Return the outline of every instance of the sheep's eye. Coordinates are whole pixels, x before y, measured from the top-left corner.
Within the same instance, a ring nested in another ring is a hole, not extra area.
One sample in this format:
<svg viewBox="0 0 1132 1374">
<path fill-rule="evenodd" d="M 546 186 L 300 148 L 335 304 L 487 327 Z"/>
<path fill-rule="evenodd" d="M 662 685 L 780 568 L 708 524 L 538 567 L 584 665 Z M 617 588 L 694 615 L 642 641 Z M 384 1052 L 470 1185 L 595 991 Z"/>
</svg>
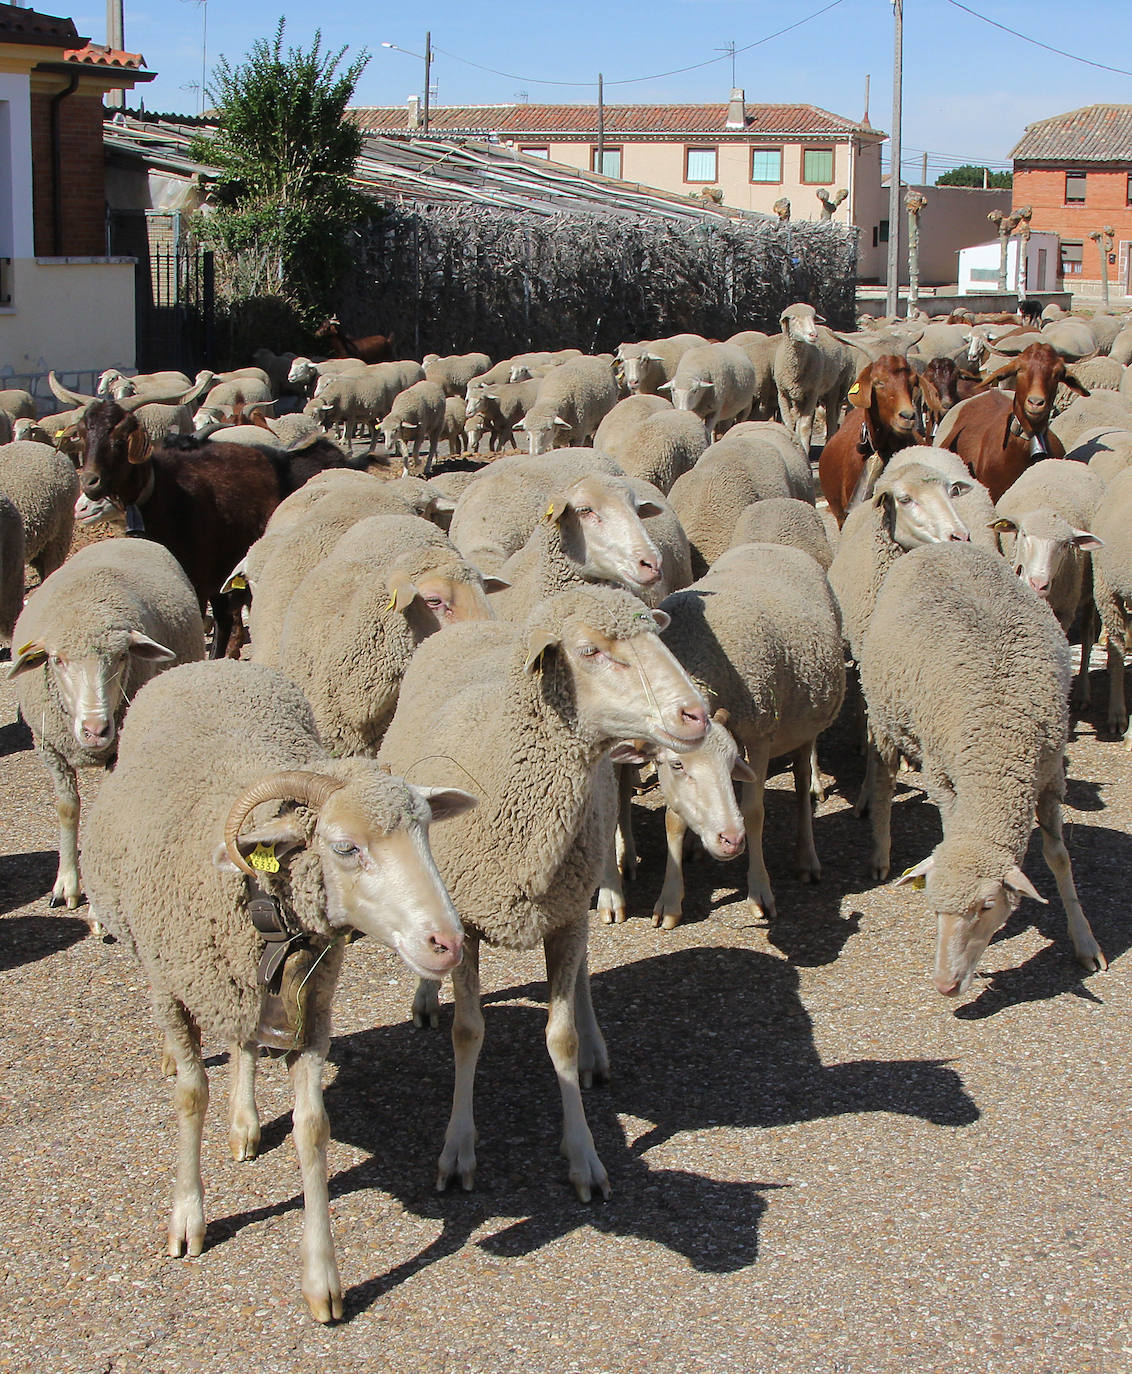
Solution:
<svg viewBox="0 0 1132 1374">
<path fill-rule="evenodd" d="M 983 901 L 982 906 L 982 911 L 988 911 L 994 909 L 997 903 L 995 898 L 991 897 Z"/>
<path fill-rule="evenodd" d="M 963 493 L 963 488 L 957 483 L 951 485 L 948 490 L 948 494 L 949 498 L 954 499 L 960 497 Z"/>
<path fill-rule="evenodd" d="M 600 655 L 600 651 L 598 647 L 590 644 L 584 644 L 579 649 L 580 656 L 584 658 L 594 658 Z"/>
<path fill-rule="evenodd" d="M 352 857 L 358 853 L 358 846 L 347 840 L 333 842 L 331 846 L 334 853 L 340 857 L 345 858 Z"/>
<path fill-rule="evenodd" d="M 444 603 L 442 598 L 438 596 L 425 596 L 425 604 L 431 608 L 435 609 L 441 607 Z"/>
<path fill-rule="evenodd" d="M 670 768 L 673 773 L 683 773 L 685 770 L 683 763 L 677 760 L 672 760 L 669 765 Z"/>
<path fill-rule="evenodd" d="M 912 498 L 909 494 L 897 493 L 897 499 L 898 503 L 905 506 L 912 504 Z"/>
<path fill-rule="evenodd" d="M 594 514 L 593 508 L 587 506 L 575 507 L 576 514 L 581 517 L 588 517 Z"/>
</svg>

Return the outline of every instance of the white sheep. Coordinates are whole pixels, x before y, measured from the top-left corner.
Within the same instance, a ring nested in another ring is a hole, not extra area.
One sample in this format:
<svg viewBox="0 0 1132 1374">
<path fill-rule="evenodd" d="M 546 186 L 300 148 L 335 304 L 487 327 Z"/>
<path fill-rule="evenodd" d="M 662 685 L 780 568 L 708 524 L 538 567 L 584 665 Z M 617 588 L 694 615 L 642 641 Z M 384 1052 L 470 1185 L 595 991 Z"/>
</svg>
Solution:
<svg viewBox="0 0 1132 1374">
<path fill-rule="evenodd" d="M 24 604 L 25 576 L 25 539 L 23 522 L 17 507 L 6 497 L 0 495 L 0 645 L 10 645 L 14 626 Z"/>
<path fill-rule="evenodd" d="M 497 578 L 482 578 L 459 555 L 436 525 L 413 515 L 370 515 L 352 526 L 297 586 L 286 609 L 279 638 L 278 666 L 301 688 L 311 705 L 320 736 L 334 754 L 376 753 L 396 704 L 401 679 L 418 644 L 448 624 L 493 617 L 485 592 L 501 585 Z"/>
<path fill-rule="evenodd" d="M 709 444 L 706 428 L 693 412 L 675 410 L 670 404 L 642 420 L 622 441 L 615 445 L 611 454 L 629 476 L 648 481 L 665 493 L 669 492 L 678 478 L 692 469 Z"/>
<path fill-rule="evenodd" d="M 0 494 L 15 506 L 23 523 L 26 559 L 43 580 L 62 565 L 68 554 L 73 532 L 75 503 L 79 495 L 79 477 L 71 460 L 47 445 L 31 441 L 17 441 L 0 447 Z"/>
<path fill-rule="evenodd" d="M 663 383 L 671 381 L 682 357 L 690 348 L 706 346 L 708 341 L 703 335 L 684 333 L 663 338 L 632 343 L 622 342 L 614 354 L 629 394 L 656 394 Z"/>
<path fill-rule="evenodd" d="M 1095 395 L 1079 396 L 1063 411 L 1050 421 L 1049 429 L 1062 443 L 1067 453 L 1077 446 L 1084 434 L 1100 426 L 1116 429 L 1132 429 L 1132 396 L 1126 397 L 1121 393 L 1102 391 Z"/>
<path fill-rule="evenodd" d="M 603 418 L 618 401 L 618 389 L 611 365 L 604 358 L 578 357 L 553 368 L 540 384 L 534 404 L 513 428 L 526 436 L 530 455 L 539 455 L 556 448 L 581 446 L 591 440 Z"/>
<path fill-rule="evenodd" d="M 313 1317 L 325 1323 L 343 1316 L 342 1291 L 329 1224 L 326 1152 L 329 1128 L 320 1086 L 330 1038 L 330 1008 L 347 938 L 355 931 L 391 946 L 417 975 L 440 979 L 461 959 L 461 926 L 429 851 L 429 824 L 458 814 L 475 802 L 466 792 L 412 788 L 369 759 L 331 759 L 319 742 L 306 700 L 283 675 L 253 664 L 222 661 L 174 669 L 140 691 L 123 738 L 118 765 L 91 808 L 85 855 L 91 898 L 99 917 L 139 961 L 150 984 L 155 1017 L 176 1068 L 177 1166 L 167 1233 L 168 1255 L 200 1255 L 205 1241 L 201 1141 L 210 1090 L 201 1052 L 201 1034 L 220 1037 L 231 1046 L 230 1148 L 236 1160 L 254 1158 L 261 1134 L 253 1090 L 259 1044 L 286 1049 L 294 1093 L 293 1134 L 301 1170 L 305 1212 L 301 1248 L 302 1291 Z M 288 951 L 274 976 L 262 961 L 271 948 Z M 264 930 L 285 930 L 292 943 L 265 940 Z"/>
<path fill-rule="evenodd" d="M 748 899 L 761 915 L 773 919 L 777 908 L 763 857 L 764 786 L 770 759 L 789 755 L 793 767 L 797 807 L 796 871 L 801 881 L 818 881 L 821 869 L 814 842 L 811 795 L 812 764 L 817 736 L 835 720 L 845 693 L 845 669 L 838 609 L 824 572 L 809 555 L 798 549 L 772 544 L 746 544 L 729 550 L 692 586 L 665 599 L 661 608 L 671 619 L 661 637 L 705 695 L 710 710 L 726 709 L 728 727 L 744 751 L 752 776 L 744 782 L 741 805 L 749 854 Z M 655 911 L 666 929 L 678 924 L 681 912 L 674 883 L 665 888 L 674 905 Z"/>
<path fill-rule="evenodd" d="M 1108 729 L 1116 736 L 1126 729 L 1127 713 L 1125 691 L 1125 656 L 1132 644 L 1132 526 L 1132 469 L 1127 469 L 1114 477 L 1093 523 L 1095 535 L 1105 542 L 1093 555 L 1095 604 L 1108 639 L 1107 660 L 1109 682 Z M 1132 724 L 1125 735 L 1125 745 L 1132 751 Z"/>
<path fill-rule="evenodd" d="M 1117 429 L 1101 426 L 1089 430 L 1079 436 L 1074 447 L 1066 453 L 1066 461 L 1086 462 L 1106 483 L 1110 483 L 1119 472 L 1132 465 L 1132 430 Z"/>
<path fill-rule="evenodd" d="M 603 418 L 594 436 L 594 447 L 619 461 L 618 452 L 630 435 L 650 416 L 660 411 L 674 411 L 671 403 L 667 398 L 648 393 L 633 393 L 619 401 Z"/>
<path fill-rule="evenodd" d="M 472 448 L 477 451 L 483 428 L 489 432 L 489 447 L 492 453 L 514 445 L 514 425 L 521 421 L 536 399 L 539 383 L 532 379 L 515 383 L 496 383 L 479 388 L 470 385 L 466 406 L 469 438 L 474 427 L 479 430 Z M 472 426 L 478 416 L 483 426 Z"/>
<path fill-rule="evenodd" d="M 388 413 L 382 421 L 381 430 L 386 447 L 402 457 L 403 475 L 408 475 L 410 461 L 416 462 L 422 443 L 428 442 L 428 452 L 424 469 L 424 478 L 428 478 L 437 453 L 438 443 L 444 428 L 446 398 L 439 384 L 425 380 L 415 383 L 396 396 Z"/>
<path fill-rule="evenodd" d="M 453 972 L 456 1077 L 452 1113 L 438 1167 L 438 1188 L 457 1178 L 465 1189 L 472 1188 L 476 1166 L 472 1084 L 484 1030 L 479 993 L 479 940 L 515 949 L 545 948 L 549 1009 L 546 1040 L 560 1086 L 564 1118 L 562 1145 L 573 1185 L 583 1201 L 610 1188 L 586 1121 L 579 1084 L 607 1074 L 608 1059 L 592 1008 L 586 964 L 589 906 L 612 834 L 612 783 L 597 789 L 604 756 L 624 739 L 639 739 L 680 752 L 701 743 L 709 724 L 703 701 L 656 633 L 665 618 L 622 590 L 592 587 L 562 594 L 538 605 L 523 627 L 486 624 L 453 626 L 420 646 L 406 674 L 396 714 L 383 742 L 381 760 L 416 781 L 476 778 L 488 803 L 454 823 L 433 841 L 438 865 L 467 930 L 465 959 Z"/>
<path fill-rule="evenodd" d="M 425 379 L 440 385 L 446 397 L 465 396 L 470 382 L 488 371 L 492 365 L 491 358 L 483 352 L 471 352 L 463 355 L 451 355 L 444 357 L 433 354 L 427 355 L 422 361 Z"/>
<path fill-rule="evenodd" d="M 753 364 L 742 349 L 732 344 L 715 343 L 689 349 L 682 356 L 671 380 L 661 385 L 659 391 L 669 396 L 677 410 L 694 412 L 703 420 L 708 437 L 712 438 L 727 421 L 745 419 L 750 413 L 756 392 L 757 378 Z"/>
<path fill-rule="evenodd" d="M 917 445 L 900 450 L 889 459 L 884 469 L 885 474 L 893 476 L 912 464 L 930 468 L 939 473 L 952 487 L 949 498 L 956 513 L 967 529 L 971 540 L 976 546 L 998 551 L 999 544 L 994 525 L 998 517 L 988 489 L 972 475 L 969 468 L 956 453 L 930 445 Z"/>
<path fill-rule="evenodd" d="M 36 420 L 36 407 L 34 399 L 30 393 L 23 389 L 0 389 L 0 410 L 7 415 L 14 422 L 21 419 Z"/>
<path fill-rule="evenodd" d="M 779 413 L 778 393 L 773 371 L 773 363 L 780 335 L 769 336 L 761 331 L 747 330 L 734 335 L 725 342 L 741 348 L 748 357 L 755 369 L 756 381 L 751 415 L 754 420 L 773 420 Z"/>
<path fill-rule="evenodd" d="M 456 395 L 448 397 L 445 403 L 444 420 L 440 435 L 440 440 L 446 440 L 448 444 L 448 456 L 452 457 L 464 453 L 467 443 L 465 427 L 467 416 L 466 404 L 462 396 Z"/>
<path fill-rule="evenodd" d="M 852 349 L 844 345 L 827 329 L 819 328 L 820 322 L 813 307 L 805 304 L 796 304 L 787 308 L 780 317 L 782 335 L 775 353 L 773 372 L 778 391 L 782 422 L 799 438 L 807 454 L 811 443 L 815 410 L 819 404 L 824 408 L 826 438 L 836 431 L 840 422 L 840 412 L 855 377 L 856 360 Z"/>
<path fill-rule="evenodd" d="M 996 554 L 970 546 L 948 543 L 914 549 L 892 567 L 880 591 L 861 653 L 861 681 L 868 706 L 873 763 L 870 805 L 873 829 L 871 876 L 883 881 L 890 865 L 890 818 L 893 783 L 901 754 L 919 765 L 924 785 L 941 810 L 944 838 L 930 857 L 904 872 L 897 884 L 926 879 L 927 900 L 939 923 L 933 983 L 943 996 L 956 996 L 968 988 L 981 953 L 1024 895 L 1043 900 L 1020 868 L 1037 812 L 1045 860 L 1055 876 L 1078 959 L 1089 970 L 1107 967 L 1076 894 L 1069 855 L 1062 838 L 1061 802 L 1065 789 L 1064 759 L 1068 728 L 1069 651 L 1065 637 L 1048 608 Z"/>
<path fill-rule="evenodd" d="M 204 629 L 196 595 L 176 559 L 163 546 L 144 540 L 114 540 L 82 548 L 34 592 L 14 628 L 11 671 L 21 714 L 33 732 L 40 758 L 53 783 L 59 824 L 59 865 L 50 905 L 79 906 L 81 889 L 78 862 L 79 794 L 75 770 L 113 764 L 119 728 L 129 702 L 142 684 L 173 662 L 187 662 L 204 657 Z"/>
<path fill-rule="evenodd" d="M 771 497 L 752 502 L 742 512 L 734 527 L 731 547 L 747 543 L 770 543 L 788 545 L 805 551 L 828 573 L 833 557 L 824 523 L 813 505 L 794 497 Z"/>
</svg>

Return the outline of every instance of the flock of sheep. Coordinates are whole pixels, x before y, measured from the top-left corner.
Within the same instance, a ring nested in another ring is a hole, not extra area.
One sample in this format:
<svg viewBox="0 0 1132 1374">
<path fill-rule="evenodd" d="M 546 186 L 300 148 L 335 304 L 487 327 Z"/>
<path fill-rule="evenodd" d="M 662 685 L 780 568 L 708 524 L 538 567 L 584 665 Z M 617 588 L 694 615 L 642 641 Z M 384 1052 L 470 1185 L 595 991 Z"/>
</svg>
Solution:
<svg viewBox="0 0 1132 1374">
<path fill-rule="evenodd" d="M 823 793 L 821 736 L 845 709 L 857 712 L 868 766 L 857 808 L 872 817 L 871 878 L 889 877 L 891 799 L 900 769 L 940 807 L 943 842 L 897 881 L 920 886 L 939 926 L 934 983 L 945 997 L 965 991 L 986 945 L 1024 896 L 1042 900 L 1021 866 L 1036 815 L 1077 958 L 1088 970 L 1106 967 L 1079 901 L 1060 825 L 1071 679 L 1069 630 L 1081 637 L 1080 703 L 1099 623 L 1108 639 L 1110 730 L 1125 729 L 1124 661 L 1132 593 L 1132 332 L 1116 317 L 1056 320 L 1028 333 L 1012 321 L 879 321 L 837 336 L 802 304 L 784 311 L 780 336 L 747 331 L 722 344 L 690 335 L 622 345 L 615 355 L 533 352 L 495 363 L 483 354 L 375 364 L 268 354 L 223 378 L 106 374 L 96 397 L 53 386 L 70 410 L 36 419 L 29 397 L 0 394 L 0 634 L 10 641 L 19 707 L 56 789 L 61 851 L 52 904 L 80 905 L 141 962 L 151 985 L 180 1131 L 168 1253 L 199 1255 L 206 1235 L 199 1146 L 209 1092 L 201 1034 L 230 1045 L 230 1146 L 237 1161 L 255 1157 L 260 1139 L 254 1081 L 261 1048 L 285 1054 L 295 1090 L 294 1136 L 303 1175 L 302 1293 L 321 1322 L 343 1315 L 328 1212 L 323 1078 L 334 989 L 350 938 L 368 934 L 395 949 L 419 980 L 411 1008 L 417 1025 L 439 1024 L 438 983 L 452 976 L 455 1088 L 436 1184 L 472 1188 L 476 1169 L 474 1078 L 484 1031 L 478 974 L 481 944 L 546 951 L 549 1051 L 560 1086 L 569 1177 L 583 1202 L 610 1189 L 586 1120 L 582 1089 L 608 1073 L 608 1055 L 590 998 L 586 955 L 589 912 L 624 921 L 623 879 L 634 872 L 633 791 L 653 769 L 666 807 L 667 865 L 653 915 L 664 929 L 681 921 L 686 831 L 718 860 L 747 853 L 750 906 L 770 917 L 776 901 L 763 855 L 764 783 L 778 760 L 794 770 L 799 879 L 821 877 L 812 805 Z M 203 439 L 267 450 L 276 466 L 334 431 L 349 456 L 361 436 L 400 455 L 401 476 L 331 465 L 279 500 L 219 594 L 240 599 L 247 641 L 240 657 L 208 662 L 201 593 L 174 556 L 153 539 L 104 539 L 68 556 L 74 517 L 142 529 L 152 470 L 129 503 L 89 480 L 92 434 L 120 429 L 139 476 L 159 460 L 191 471 Z M 1046 418 L 1069 460 L 1032 447 L 1026 471 L 995 504 L 967 458 L 924 438 L 948 423 L 940 377 L 965 377 L 973 406 L 997 372 L 1022 393 L 1023 359 L 1053 348 L 1059 377 L 1091 395 L 1061 394 Z M 816 499 L 809 444 L 819 413 L 829 440 L 845 425 L 862 471 L 842 527 Z M 899 452 L 880 445 L 882 373 L 912 377 L 898 428 Z M 80 878 L 78 769 L 112 766 L 84 821 Z M 458 465 L 431 475 L 442 439 Z M 24 604 L 24 563 L 42 579 Z"/>
</svg>

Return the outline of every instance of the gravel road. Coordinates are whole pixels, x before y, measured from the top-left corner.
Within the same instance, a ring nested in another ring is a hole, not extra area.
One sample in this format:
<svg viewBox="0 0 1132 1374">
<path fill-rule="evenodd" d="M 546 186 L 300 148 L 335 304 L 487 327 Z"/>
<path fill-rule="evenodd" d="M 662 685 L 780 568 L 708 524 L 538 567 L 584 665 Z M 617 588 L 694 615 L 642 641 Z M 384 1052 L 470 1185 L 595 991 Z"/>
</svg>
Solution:
<svg viewBox="0 0 1132 1374">
<path fill-rule="evenodd" d="M 686 923 L 671 933 L 654 930 L 650 916 L 662 869 L 663 827 L 651 796 L 639 808 L 643 869 L 626 926 L 593 928 L 594 1000 L 613 1056 L 613 1082 L 588 1094 L 589 1120 L 615 1190 L 607 1203 L 579 1204 L 557 1151 L 558 1095 L 543 1044 L 544 989 L 538 957 L 486 953 L 487 1037 L 478 1080 L 479 1174 L 475 1193 L 436 1195 L 432 1179 L 448 1110 L 452 1058 L 446 1032 L 415 1031 L 407 1017 L 412 981 L 393 954 L 365 943 L 352 947 L 340 993 L 328 1083 L 332 1212 L 347 1319 L 325 1330 L 308 1319 L 297 1281 L 301 1203 L 283 1067 L 265 1063 L 261 1081 L 264 1151 L 254 1164 L 233 1165 L 226 1150 L 224 1046 L 206 1042 L 214 1087 L 204 1152 L 208 1248 L 194 1261 L 162 1257 L 174 1151 L 173 1117 L 141 974 L 119 947 L 91 937 L 82 918 L 47 911 L 56 847 L 50 792 L 5 683 L 0 688 L 0 743 L 5 795 L 0 880 L 0 1149 L 5 1167 L 1 1370 L 94 1374 L 463 1372 L 481 1374 L 582 1371 L 1020 1374 L 1125 1374 L 1132 1368 L 1131 1059 L 1128 890 L 1132 777 L 1128 753 L 1084 722 L 1071 748 L 1068 839 L 1083 903 L 1112 968 L 1087 978 L 1074 966 L 1053 881 L 1033 844 L 1025 868 L 1052 905 L 1025 904 L 988 951 L 971 992 L 955 1005 L 930 987 L 934 934 L 918 894 L 865 884 L 865 831 L 848 810 L 862 769 L 845 726 L 823 745 L 823 764 L 840 782 L 815 822 L 825 881 L 809 889 L 791 879 L 792 800 L 783 774 L 769 798 L 766 849 L 782 915 L 768 928 L 739 901 L 743 864 L 690 863 Z M 938 840 L 938 817 L 917 791 L 901 790 L 894 811 L 894 868 L 920 860 Z"/>
</svg>

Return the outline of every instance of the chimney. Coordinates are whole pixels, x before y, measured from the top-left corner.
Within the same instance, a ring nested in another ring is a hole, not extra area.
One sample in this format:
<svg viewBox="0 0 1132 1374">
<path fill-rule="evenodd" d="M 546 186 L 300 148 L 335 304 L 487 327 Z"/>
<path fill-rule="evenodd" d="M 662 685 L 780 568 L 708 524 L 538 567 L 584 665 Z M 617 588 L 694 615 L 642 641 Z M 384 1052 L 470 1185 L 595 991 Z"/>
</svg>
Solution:
<svg viewBox="0 0 1132 1374">
<path fill-rule="evenodd" d="M 407 97 L 407 114 L 408 118 L 407 125 L 409 131 L 417 131 L 421 126 L 420 99 L 417 95 Z"/>
<path fill-rule="evenodd" d="M 741 88 L 732 88 L 730 96 L 725 127 L 729 130 L 745 130 L 746 126 L 745 99 L 745 91 Z"/>
</svg>

